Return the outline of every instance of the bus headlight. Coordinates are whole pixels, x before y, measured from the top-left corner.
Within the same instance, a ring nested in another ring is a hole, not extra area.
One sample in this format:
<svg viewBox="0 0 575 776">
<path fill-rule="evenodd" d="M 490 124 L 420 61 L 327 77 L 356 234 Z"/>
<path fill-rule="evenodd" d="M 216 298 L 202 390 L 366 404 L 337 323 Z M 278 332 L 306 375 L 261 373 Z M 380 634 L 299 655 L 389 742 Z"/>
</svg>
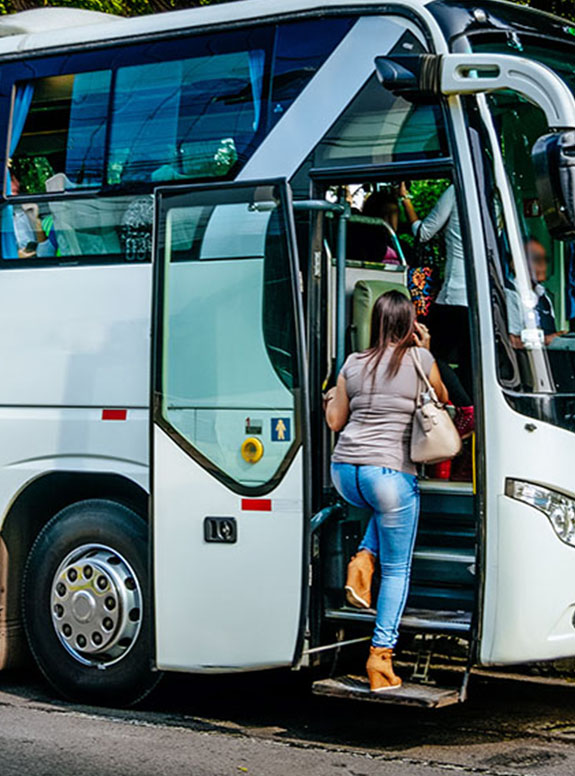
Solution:
<svg viewBox="0 0 575 776">
<path fill-rule="evenodd" d="M 544 513 L 549 520 L 555 532 L 560 539 L 571 546 L 575 546 L 575 500 L 557 492 L 541 486 L 526 482 L 508 479 L 506 485 L 506 496 L 529 505 Z"/>
</svg>

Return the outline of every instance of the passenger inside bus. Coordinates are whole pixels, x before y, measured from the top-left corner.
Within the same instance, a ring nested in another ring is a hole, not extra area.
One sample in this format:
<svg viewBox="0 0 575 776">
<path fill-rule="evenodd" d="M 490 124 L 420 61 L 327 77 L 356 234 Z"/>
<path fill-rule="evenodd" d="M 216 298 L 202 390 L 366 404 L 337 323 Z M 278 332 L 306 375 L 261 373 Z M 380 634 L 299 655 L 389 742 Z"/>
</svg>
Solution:
<svg viewBox="0 0 575 776">
<path fill-rule="evenodd" d="M 558 337 L 562 336 L 568 332 L 558 330 L 554 304 L 546 288 L 546 284 L 548 277 L 549 262 L 546 248 L 536 237 L 530 237 L 525 246 L 526 255 L 531 274 L 533 300 L 538 326 L 542 330 L 546 346 L 551 344 Z M 515 280 L 511 278 L 509 287 L 506 292 L 509 334 L 513 346 L 517 348 L 524 348 L 521 337 L 521 333 L 525 327 L 525 316 L 520 294 L 516 286 Z"/>
<path fill-rule="evenodd" d="M 396 265 L 401 265 L 403 258 L 403 252 L 397 244 L 395 237 L 398 231 L 400 212 L 397 198 L 391 189 L 387 189 L 371 192 L 368 184 L 356 187 L 346 187 L 346 198 L 351 207 L 352 218 L 348 226 L 347 245 L 348 254 L 358 261 Z"/>
<path fill-rule="evenodd" d="M 56 255 L 56 246 L 50 235 L 51 228 L 46 229 L 46 225 L 40 215 L 39 206 L 35 203 L 26 203 L 13 208 L 13 226 L 18 252 L 18 258 L 25 259 L 50 257 Z M 22 193 L 19 179 L 13 170 L 11 176 L 11 194 L 15 196 Z"/>
<path fill-rule="evenodd" d="M 382 219 L 397 235 L 399 224 L 400 213 L 397 199 L 391 189 L 373 193 L 365 200 L 362 211 L 362 215 L 369 218 Z M 373 257 L 365 260 L 372 261 L 380 261 L 384 263 L 399 264 L 400 258 L 397 247 L 392 244 L 389 231 L 385 228 L 377 241 L 373 239 L 374 232 L 373 228 L 364 230 L 364 253 Z"/>
</svg>

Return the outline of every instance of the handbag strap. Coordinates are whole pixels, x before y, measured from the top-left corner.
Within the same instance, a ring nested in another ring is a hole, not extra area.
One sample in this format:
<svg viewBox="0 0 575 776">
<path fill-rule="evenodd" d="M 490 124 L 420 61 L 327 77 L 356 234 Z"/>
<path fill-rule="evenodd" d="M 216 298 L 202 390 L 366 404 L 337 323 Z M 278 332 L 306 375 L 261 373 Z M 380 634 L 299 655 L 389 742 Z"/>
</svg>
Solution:
<svg viewBox="0 0 575 776">
<path fill-rule="evenodd" d="M 439 400 L 435 390 L 431 384 L 425 372 L 416 348 L 412 347 L 410 352 L 417 372 L 419 376 L 424 383 L 433 401 L 436 405 L 441 406 L 441 402 Z M 418 403 L 422 402 L 421 401 L 420 397 Z"/>
</svg>

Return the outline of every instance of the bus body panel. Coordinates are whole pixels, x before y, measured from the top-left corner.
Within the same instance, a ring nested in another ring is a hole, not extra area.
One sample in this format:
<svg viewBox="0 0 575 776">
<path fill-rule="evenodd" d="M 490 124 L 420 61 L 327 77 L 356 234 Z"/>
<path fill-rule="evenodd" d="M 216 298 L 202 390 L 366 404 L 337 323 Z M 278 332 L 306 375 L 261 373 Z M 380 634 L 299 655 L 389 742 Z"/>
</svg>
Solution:
<svg viewBox="0 0 575 776">
<path fill-rule="evenodd" d="M 149 403 L 151 266 L 99 266 L 11 269 L 2 273 L 0 285 L 0 362 L 5 365 L 0 386 L 0 425 L 4 442 L 0 449 L 0 513 L 3 523 L 12 504 L 29 483 L 49 472 L 109 473 L 120 474 L 148 489 L 149 445 Z"/>
<path fill-rule="evenodd" d="M 147 408 L 149 404 L 151 270 L 149 265 L 90 266 L 7 269 L 0 276 L 0 363 L 5 365 L 0 383 L 0 406 L 18 406 Z"/>
<path fill-rule="evenodd" d="M 496 582 L 488 592 L 487 610 L 491 610 L 494 616 L 492 626 L 485 634 L 481 656 L 482 664 L 507 664 L 572 657 L 575 653 L 575 571 L 572 548 L 560 542 L 545 515 L 534 509 L 504 496 L 498 498 L 499 518 L 496 535 L 488 537 L 491 543 L 497 542 L 500 560 L 494 574 Z M 496 587 L 497 603 L 492 603 L 493 587 Z"/>
<path fill-rule="evenodd" d="M 233 24 L 272 20 L 280 15 L 291 17 L 315 14 L 325 14 L 326 10 L 341 11 L 347 9 L 353 12 L 354 6 L 362 8 L 373 6 L 374 13 L 382 7 L 381 0 L 353 0 L 346 2 L 339 0 L 290 0 L 282 7 L 279 2 L 271 8 L 267 0 L 244 0 L 233 5 L 233 18 L 230 18 L 230 7 L 217 5 L 127 19 L 109 17 L 109 21 L 75 26 L 64 24 L 58 29 L 51 29 L 46 24 L 48 31 L 0 37 L 0 56 L 23 52 L 35 52 L 52 48 L 96 44 L 111 41 L 122 41 L 150 35 L 176 33 L 186 29 L 224 27 Z M 427 9 L 428 0 L 398 0 L 393 5 L 423 19 L 433 36 L 435 43 L 441 45 L 445 40 L 436 21 Z M 50 14 L 52 9 L 39 9 L 35 14 Z"/>
<path fill-rule="evenodd" d="M 575 653 L 575 549 L 560 540 L 546 515 L 532 507 L 504 496 L 506 478 L 539 484 L 560 492 L 573 493 L 573 460 L 575 456 L 575 439 L 571 433 L 540 422 L 534 423 L 535 431 L 530 430 L 531 422 L 511 409 L 500 393 L 488 401 L 486 460 L 491 474 L 487 505 L 484 608 L 480 659 L 483 664 L 511 663 L 572 657 Z"/>
<path fill-rule="evenodd" d="M 221 672 L 292 665 L 298 635 L 302 591 L 303 501 L 301 486 L 303 475 L 303 461 L 301 450 L 280 485 L 266 497 L 260 509 L 242 509 L 243 499 L 221 484 L 195 462 L 160 429 L 155 426 L 154 435 L 154 546 L 157 664 L 160 669 L 201 672 Z M 237 522 L 238 539 L 236 544 L 206 544 L 203 539 L 204 521 L 207 516 L 233 517 Z"/>
<path fill-rule="evenodd" d="M 0 512 L 3 524 L 12 504 L 29 483 L 51 472 L 88 473 L 112 473 L 126 477 L 147 490 L 149 478 L 148 444 L 149 430 L 149 411 L 141 409 L 129 409 L 125 420 L 103 420 L 101 409 L 69 408 L 1 408 L 0 413 L 0 426 L 5 442 L 0 460 Z"/>
</svg>

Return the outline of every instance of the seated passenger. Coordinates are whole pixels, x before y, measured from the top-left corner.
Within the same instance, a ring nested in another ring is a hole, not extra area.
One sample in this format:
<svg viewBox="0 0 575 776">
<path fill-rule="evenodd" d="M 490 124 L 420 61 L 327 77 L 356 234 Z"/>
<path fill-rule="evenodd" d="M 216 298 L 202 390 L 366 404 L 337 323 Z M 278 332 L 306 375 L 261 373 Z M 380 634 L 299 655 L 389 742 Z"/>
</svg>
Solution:
<svg viewBox="0 0 575 776">
<path fill-rule="evenodd" d="M 400 258 L 390 233 L 384 226 L 380 229 L 369 226 L 364 231 L 362 251 L 369 257 L 364 260 L 392 264 L 400 264 Z M 397 197 L 390 191 L 382 191 L 371 194 L 366 200 L 363 207 L 362 215 L 371 218 L 376 218 L 385 221 L 395 234 L 398 229 L 400 212 Z"/>
<path fill-rule="evenodd" d="M 556 338 L 566 333 L 558 330 L 553 303 L 547 292 L 545 285 L 548 274 L 548 261 L 547 252 L 543 244 L 536 237 L 531 237 L 525 245 L 526 255 L 531 274 L 533 299 L 538 325 L 543 332 L 545 344 L 548 345 Z M 506 289 L 508 320 L 508 329 L 513 347 L 522 348 L 523 344 L 521 336 L 525 326 L 525 317 L 523 304 L 519 292 L 515 286 L 515 281 L 511 280 L 513 287 Z"/>
<path fill-rule="evenodd" d="M 18 258 L 25 259 L 51 257 L 56 255 L 56 249 L 53 242 L 44 230 L 39 212 L 39 206 L 35 203 L 26 203 L 19 206 L 15 206 L 13 212 L 13 220 L 15 237 L 18 248 Z M 18 195 L 20 191 L 20 183 L 17 177 L 12 172 L 11 179 L 11 195 Z"/>
</svg>

